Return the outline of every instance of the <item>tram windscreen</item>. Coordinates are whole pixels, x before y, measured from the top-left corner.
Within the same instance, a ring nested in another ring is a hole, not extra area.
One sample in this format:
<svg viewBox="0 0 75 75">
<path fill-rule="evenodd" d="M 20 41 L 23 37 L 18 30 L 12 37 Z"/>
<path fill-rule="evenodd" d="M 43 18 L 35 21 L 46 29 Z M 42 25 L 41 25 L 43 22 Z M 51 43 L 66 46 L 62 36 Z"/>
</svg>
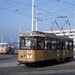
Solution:
<svg viewBox="0 0 75 75">
<path fill-rule="evenodd" d="M 20 44 L 19 48 L 22 49 L 33 49 L 35 40 L 33 37 L 20 37 Z"/>
</svg>

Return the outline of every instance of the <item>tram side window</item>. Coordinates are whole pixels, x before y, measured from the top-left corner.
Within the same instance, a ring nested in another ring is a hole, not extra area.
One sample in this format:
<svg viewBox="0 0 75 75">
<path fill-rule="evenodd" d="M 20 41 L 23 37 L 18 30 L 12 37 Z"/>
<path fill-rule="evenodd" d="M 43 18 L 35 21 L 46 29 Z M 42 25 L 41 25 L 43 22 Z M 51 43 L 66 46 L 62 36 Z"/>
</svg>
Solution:
<svg viewBox="0 0 75 75">
<path fill-rule="evenodd" d="M 68 49 L 69 45 L 68 41 L 66 41 L 65 44 L 65 49 Z"/>
<path fill-rule="evenodd" d="M 57 40 L 57 49 L 62 49 L 60 50 L 65 49 L 65 45 L 64 40 Z"/>
<path fill-rule="evenodd" d="M 55 51 L 56 47 L 56 40 L 54 39 L 52 39 L 52 49 L 54 49 Z"/>
<path fill-rule="evenodd" d="M 33 44 L 33 49 L 37 49 L 37 39 L 36 36 L 33 40 L 32 46 Z"/>
<path fill-rule="evenodd" d="M 41 49 L 41 41 L 38 41 L 38 49 Z"/>
<path fill-rule="evenodd" d="M 50 38 L 45 38 L 45 49 L 52 49 L 52 42 Z"/>
<path fill-rule="evenodd" d="M 72 50 L 72 42 L 69 41 L 69 49 Z"/>
<path fill-rule="evenodd" d="M 63 39 L 63 49 L 65 49 L 65 41 Z"/>
<path fill-rule="evenodd" d="M 57 49 L 60 49 L 60 40 L 57 40 Z"/>
<path fill-rule="evenodd" d="M 38 42 L 37 47 L 39 49 L 45 49 L 45 43 L 44 38 L 39 37 L 38 40 L 37 44 Z"/>
<path fill-rule="evenodd" d="M 60 41 L 60 46 L 59 44 L 61 50 L 62 48 L 63 50 L 63 41 Z"/>
<path fill-rule="evenodd" d="M 45 41 L 43 37 L 41 40 L 41 48 L 44 49 L 45 49 Z"/>
</svg>

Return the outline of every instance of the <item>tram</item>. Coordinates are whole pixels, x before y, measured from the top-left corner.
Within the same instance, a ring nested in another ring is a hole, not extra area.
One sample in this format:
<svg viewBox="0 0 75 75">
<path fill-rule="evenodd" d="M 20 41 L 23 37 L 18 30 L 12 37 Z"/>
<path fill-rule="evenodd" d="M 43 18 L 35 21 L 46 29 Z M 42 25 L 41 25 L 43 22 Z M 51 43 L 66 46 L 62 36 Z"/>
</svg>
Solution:
<svg viewBox="0 0 75 75">
<path fill-rule="evenodd" d="M 0 54 L 13 54 L 14 52 L 14 46 L 12 44 L 6 43 L 0 43 Z"/>
<path fill-rule="evenodd" d="M 42 66 L 43 62 L 45 65 L 47 62 L 54 61 L 58 61 L 58 62 L 62 61 L 66 61 L 70 59 L 71 58 L 73 58 L 73 39 L 69 38 L 70 37 L 58 36 L 52 33 L 49 33 L 37 31 L 31 31 L 27 32 L 21 32 L 19 36 L 20 40 L 18 54 L 18 60 L 19 64 L 25 64 L 27 66 L 32 65 L 30 64 L 35 65 L 40 63 Z M 28 41 L 28 46 L 27 44 Z"/>
</svg>

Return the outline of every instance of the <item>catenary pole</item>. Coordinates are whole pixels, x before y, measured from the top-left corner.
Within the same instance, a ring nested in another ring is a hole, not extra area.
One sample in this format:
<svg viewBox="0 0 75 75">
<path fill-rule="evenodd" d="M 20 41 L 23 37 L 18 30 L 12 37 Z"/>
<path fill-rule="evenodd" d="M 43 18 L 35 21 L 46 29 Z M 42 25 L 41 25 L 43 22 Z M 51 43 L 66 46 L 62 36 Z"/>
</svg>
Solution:
<svg viewBox="0 0 75 75">
<path fill-rule="evenodd" d="M 34 0 L 32 0 L 32 25 L 31 29 L 32 27 L 31 31 L 35 30 L 34 29 Z"/>
</svg>

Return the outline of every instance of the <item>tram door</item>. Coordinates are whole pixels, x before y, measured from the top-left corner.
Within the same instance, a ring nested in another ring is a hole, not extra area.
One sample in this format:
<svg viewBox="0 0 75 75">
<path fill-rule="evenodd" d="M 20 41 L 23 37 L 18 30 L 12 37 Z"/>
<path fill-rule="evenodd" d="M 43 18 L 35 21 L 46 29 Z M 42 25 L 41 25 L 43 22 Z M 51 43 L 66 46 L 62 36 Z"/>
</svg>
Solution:
<svg viewBox="0 0 75 75">
<path fill-rule="evenodd" d="M 64 55 L 65 57 L 65 42 L 62 40 L 57 40 L 57 57 L 62 58 L 63 58 Z"/>
<path fill-rule="evenodd" d="M 53 57 L 53 53 L 52 46 L 52 39 L 51 38 L 47 38 L 46 36 L 45 41 L 45 46 L 44 55 L 44 59 L 48 60 Z"/>
</svg>

